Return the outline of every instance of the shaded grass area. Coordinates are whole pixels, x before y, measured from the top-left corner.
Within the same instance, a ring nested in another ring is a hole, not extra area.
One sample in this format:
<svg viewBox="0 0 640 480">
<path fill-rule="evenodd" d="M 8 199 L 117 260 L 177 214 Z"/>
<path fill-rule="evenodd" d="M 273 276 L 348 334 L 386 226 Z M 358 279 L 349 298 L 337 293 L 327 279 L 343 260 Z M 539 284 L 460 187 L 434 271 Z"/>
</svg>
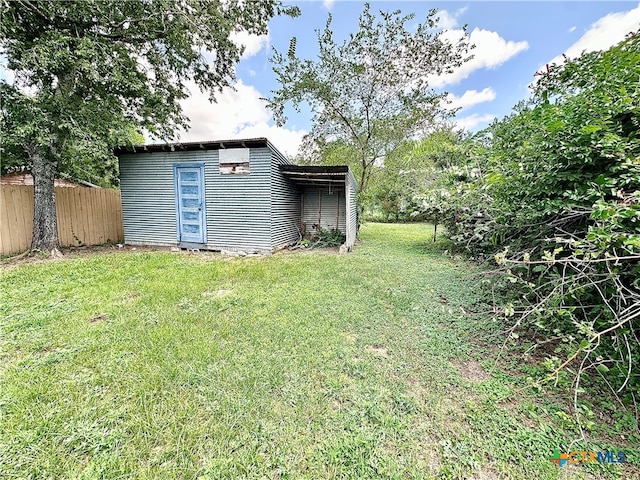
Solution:
<svg viewBox="0 0 640 480">
<path fill-rule="evenodd" d="M 486 373 L 488 350 L 469 338 L 483 338 L 496 328 L 486 318 L 466 316 L 463 309 L 480 300 L 469 273 L 477 270 L 471 265 L 445 257 L 442 244 L 431 242 L 431 225 L 367 225 L 361 229 L 362 243 L 349 256 L 322 253 L 280 254 L 262 258 L 224 259 L 216 255 L 128 251 L 19 266 L 2 273 L 0 373 L 0 461 L 3 478 L 183 478 L 187 479 L 248 478 L 584 478 L 590 476 L 630 478 L 627 466 L 557 468 L 549 459 L 554 448 L 568 448 L 573 433 L 543 413 L 533 397 L 507 401 L 514 379 Z"/>
</svg>

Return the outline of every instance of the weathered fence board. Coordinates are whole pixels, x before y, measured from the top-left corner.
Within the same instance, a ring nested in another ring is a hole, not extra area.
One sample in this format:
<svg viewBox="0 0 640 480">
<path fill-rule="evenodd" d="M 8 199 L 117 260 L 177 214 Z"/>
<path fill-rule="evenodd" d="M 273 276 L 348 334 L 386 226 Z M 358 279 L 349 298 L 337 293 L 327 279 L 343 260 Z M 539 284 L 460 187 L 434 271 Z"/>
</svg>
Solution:
<svg viewBox="0 0 640 480">
<path fill-rule="evenodd" d="M 119 190 L 107 189 L 55 187 L 59 242 L 61 246 L 95 245 L 123 241 L 122 210 Z M 33 186 L 15 185 L 0 185 L 0 254 L 19 253 L 28 249 L 31 243 L 33 226 Z"/>
</svg>

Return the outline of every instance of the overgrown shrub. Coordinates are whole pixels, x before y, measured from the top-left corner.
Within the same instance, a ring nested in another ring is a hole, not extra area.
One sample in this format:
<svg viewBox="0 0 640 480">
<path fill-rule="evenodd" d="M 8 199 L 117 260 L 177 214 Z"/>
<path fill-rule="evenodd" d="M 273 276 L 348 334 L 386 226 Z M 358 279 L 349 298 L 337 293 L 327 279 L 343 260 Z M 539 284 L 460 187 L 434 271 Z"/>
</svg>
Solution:
<svg viewBox="0 0 640 480">
<path fill-rule="evenodd" d="M 344 244 L 346 240 L 346 236 L 343 232 L 336 228 L 332 229 L 327 229 L 319 227 L 317 231 L 312 235 L 310 239 L 305 239 L 300 242 L 299 245 L 305 248 L 320 248 L 335 247 Z"/>
<path fill-rule="evenodd" d="M 451 240 L 474 256 L 495 257 L 520 292 L 518 301 L 503 310 L 511 323 L 511 331 L 526 329 L 548 338 L 562 338 L 569 347 L 568 359 L 558 367 L 572 366 L 577 374 L 576 387 L 582 372 L 589 371 L 600 375 L 616 394 L 626 395 L 626 401 L 633 401 L 640 393 L 640 375 L 637 368 L 640 356 L 640 136 L 640 35 L 635 34 L 606 52 L 593 52 L 550 69 L 538 77 L 531 100 L 517 106 L 513 114 L 489 127 L 490 141 L 485 158 L 469 157 L 463 170 L 479 169 L 482 173 L 476 177 L 465 175 L 455 178 L 443 170 L 450 195 L 441 209 Z"/>
</svg>

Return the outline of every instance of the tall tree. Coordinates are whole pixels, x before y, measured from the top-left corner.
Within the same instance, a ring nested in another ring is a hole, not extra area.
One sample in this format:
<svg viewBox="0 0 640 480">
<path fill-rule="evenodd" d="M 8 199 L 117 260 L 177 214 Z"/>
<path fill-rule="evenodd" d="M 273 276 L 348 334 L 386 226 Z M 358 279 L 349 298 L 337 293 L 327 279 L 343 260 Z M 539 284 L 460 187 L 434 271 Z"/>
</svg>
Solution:
<svg viewBox="0 0 640 480">
<path fill-rule="evenodd" d="M 334 41 L 330 14 L 323 31 L 318 31 L 319 54 L 316 61 L 296 57 L 296 38 L 292 39 L 287 54 L 276 52 L 272 59 L 280 88 L 272 93 L 269 103 L 277 122 L 282 125 L 286 122 L 284 107 L 290 101 L 297 110 L 303 102 L 309 105 L 314 115 L 310 138 L 321 143 L 339 140 L 358 151 L 359 190 L 366 191 L 373 168 L 395 147 L 416 133 L 427 130 L 440 118 L 450 113 L 443 101 L 445 93 L 436 93 L 429 85 L 429 76 L 449 72 L 467 60 L 469 47 L 466 34 L 456 42 L 447 41 L 438 30 L 437 10 L 431 10 L 422 24 L 407 26 L 414 18 L 414 14 L 403 16 L 400 11 L 379 13 L 379 21 L 371 12 L 367 3 L 359 19 L 358 32 L 350 35 L 340 46 Z"/>
<path fill-rule="evenodd" d="M 0 83 L 2 122 L 2 154 L 25 155 L 32 169 L 35 189 L 35 207 L 32 249 L 52 250 L 58 246 L 53 182 L 59 162 L 81 145 L 93 145 L 104 151 L 110 151 L 118 132 L 135 124 L 161 138 L 170 139 L 178 127 L 187 126 L 188 119 L 181 110 L 179 101 L 189 96 L 187 81 L 193 81 L 202 91 L 210 91 L 212 101 L 216 92 L 231 84 L 234 78 L 234 68 L 244 50 L 232 40 L 234 33 L 266 34 L 268 20 L 276 14 L 297 15 L 296 7 L 284 7 L 276 0 L 237 2 L 220 2 L 193 0 L 96 0 L 35 2 L 30 0 L 4 1 L 0 5 L 0 50 L 15 78 L 10 85 L 6 80 Z"/>
</svg>

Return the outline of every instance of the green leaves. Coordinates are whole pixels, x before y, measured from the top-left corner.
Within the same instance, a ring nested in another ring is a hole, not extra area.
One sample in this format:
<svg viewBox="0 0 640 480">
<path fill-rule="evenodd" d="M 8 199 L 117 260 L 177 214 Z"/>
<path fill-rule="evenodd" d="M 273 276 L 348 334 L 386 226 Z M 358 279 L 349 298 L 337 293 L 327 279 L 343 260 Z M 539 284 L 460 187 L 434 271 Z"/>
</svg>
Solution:
<svg viewBox="0 0 640 480">
<path fill-rule="evenodd" d="M 294 15 L 299 12 L 295 7 L 282 8 L 277 1 L 213 3 L 188 0 L 179 4 L 166 0 L 150 2 L 128 0 L 111 2 L 89 1 L 71 3 L 54 1 L 36 5 L 32 3 L 6 3 L 0 22 L 0 46 L 17 79 L 12 88 L 38 98 L 41 109 L 38 115 L 49 119 L 56 134 L 75 138 L 104 136 L 115 125 L 126 119 L 165 138 L 171 138 L 176 128 L 185 125 L 186 120 L 177 101 L 189 95 L 185 81 L 194 81 L 199 88 L 213 92 L 233 82 L 235 65 L 240 58 L 241 50 L 231 39 L 232 33 L 242 31 L 257 34 L 266 33 L 268 20 L 278 11 Z M 15 108 L 13 102 L 3 103 L 3 110 Z"/>
<path fill-rule="evenodd" d="M 161 139 L 171 139 L 179 128 L 186 127 L 189 120 L 182 111 L 179 102 L 189 95 L 188 82 L 192 82 L 215 99 L 215 93 L 235 81 L 235 66 L 244 50 L 231 39 L 235 33 L 266 34 L 270 17 L 281 13 L 294 16 L 300 13 L 298 7 L 285 7 L 275 0 L 239 2 L 116 0 L 112 1 L 88 0 L 73 2 L 56 0 L 45 2 L 3 2 L 0 18 L 0 50 L 15 78 L 12 83 L 0 82 L 2 121 L 2 143 L 3 169 L 17 165 L 35 168 L 33 160 L 35 154 L 45 159 L 45 166 L 58 166 L 70 173 L 85 171 L 111 184 L 115 176 L 115 158 L 111 152 L 116 143 L 128 143 L 132 132 L 144 129 Z M 53 191 L 53 176 L 49 175 L 49 188 Z M 55 211 L 43 216 L 55 218 Z M 36 213 L 42 208 L 36 203 Z"/>
<path fill-rule="evenodd" d="M 446 117 L 448 113 L 439 103 L 444 94 L 437 94 L 428 84 L 428 76 L 454 67 L 467 60 L 468 44 L 466 38 L 454 45 L 443 40 L 435 30 L 435 10 L 430 12 L 424 22 L 413 26 L 413 15 L 402 16 L 401 11 L 372 13 L 367 3 L 360 17 L 357 33 L 351 34 L 341 45 L 335 42 L 331 28 L 332 18 L 329 14 L 325 29 L 317 32 L 319 53 L 317 59 L 311 60 L 296 57 L 295 38 L 291 42 L 287 54 L 275 52 L 272 61 L 281 88 L 273 92 L 268 104 L 279 124 L 285 124 L 284 106 L 291 103 L 295 109 L 306 103 L 313 113 L 313 126 L 308 138 L 320 150 L 330 141 L 336 141 L 359 153 L 351 166 L 359 171 L 359 189 L 366 192 L 373 170 L 394 150 L 414 134 Z"/>
<path fill-rule="evenodd" d="M 469 253 L 486 258 L 498 251 L 495 260 L 507 271 L 502 288 L 518 314 L 504 309 L 511 324 L 543 336 L 549 341 L 555 337 L 566 343 L 572 355 L 568 360 L 581 360 L 577 376 L 589 365 L 605 376 L 616 395 L 626 389 L 629 399 L 640 390 L 640 376 L 628 366 L 640 362 L 640 345 L 630 323 L 638 317 L 640 301 L 640 125 L 640 35 L 636 34 L 605 52 L 592 52 L 553 68 L 535 83 L 533 98 L 518 105 L 511 116 L 493 124 L 487 131 L 491 136 L 481 179 L 454 183 L 457 195 L 446 200 L 449 209 L 444 209 L 450 239 Z M 474 159 L 468 158 L 466 166 L 475 166 Z"/>
</svg>

